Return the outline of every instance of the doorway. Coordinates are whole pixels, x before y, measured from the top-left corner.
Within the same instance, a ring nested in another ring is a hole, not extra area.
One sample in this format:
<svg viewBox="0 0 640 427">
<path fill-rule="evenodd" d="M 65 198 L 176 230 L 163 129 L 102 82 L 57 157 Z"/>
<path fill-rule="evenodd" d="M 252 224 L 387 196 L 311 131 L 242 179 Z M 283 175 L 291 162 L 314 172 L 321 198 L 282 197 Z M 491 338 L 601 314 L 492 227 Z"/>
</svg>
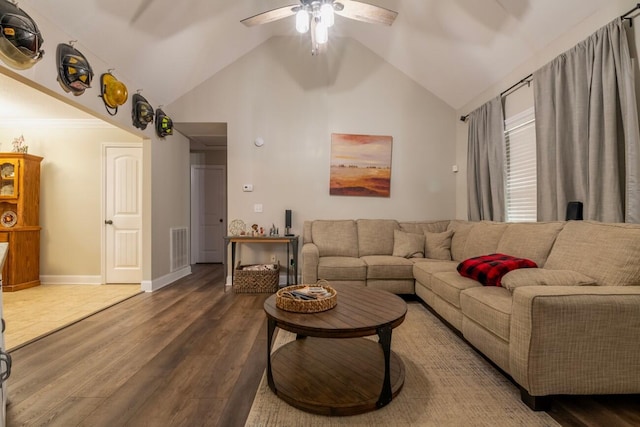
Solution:
<svg viewBox="0 0 640 427">
<path fill-rule="evenodd" d="M 127 283 L 141 283 L 142 277 L 142 149 L 140 145 L 105 144 L 103 153 L 104 157 L 104 257 L 105 267 L 104 282 L 108 284 Z"/>
<path fill-rule="evenodd" d="M 222 263 L 224 258 L 224 241 L 222 237 L 226 235 L 227 211 L 226 173 L 227 169 L 227 122 L 174 122 L 174 128 L 189 139 L 190 143 L 191 184 L 190 205 L 191 210 L 190 241 L 190 260 L 191 264 L 200 263 Z"/>
<path fill-rule="evenodd" d="M 191 263 L 222 263 L 224 246 L 223 241 L 226 228 L 226 167 L 218 165 L 191 165 Z"/>
</svg>

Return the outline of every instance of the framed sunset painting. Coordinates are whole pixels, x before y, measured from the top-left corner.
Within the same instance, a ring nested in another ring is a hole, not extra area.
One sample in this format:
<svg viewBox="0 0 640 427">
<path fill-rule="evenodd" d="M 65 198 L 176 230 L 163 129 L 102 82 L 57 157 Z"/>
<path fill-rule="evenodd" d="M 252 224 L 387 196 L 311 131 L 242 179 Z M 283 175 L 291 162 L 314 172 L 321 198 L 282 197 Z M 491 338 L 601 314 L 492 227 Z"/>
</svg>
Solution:
<svg viewBox="0 0 640 427">
<path fill-rule="evenodd" d="M 330 195 L 357 196 L 390 197 L 392 136 L 344 134 L 332 133 L 331 139 Z"/>
</svg>

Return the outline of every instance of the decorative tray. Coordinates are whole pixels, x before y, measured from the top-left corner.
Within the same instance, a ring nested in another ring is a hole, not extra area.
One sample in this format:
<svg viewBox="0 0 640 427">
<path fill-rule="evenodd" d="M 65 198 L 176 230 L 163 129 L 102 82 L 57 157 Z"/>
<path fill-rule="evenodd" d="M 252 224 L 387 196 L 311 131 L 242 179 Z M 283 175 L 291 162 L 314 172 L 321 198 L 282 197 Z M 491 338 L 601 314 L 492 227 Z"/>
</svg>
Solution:
<svg viewBox="0 0 640 427">
<path fill-rule="evenodd" d="M 315 285 L 294 285 L 283 288 L 277 291 L 276 296 L 276 307 L 286 311 L 302 313 L 315 313 L 325 311 L 334 308 L 337 303 L 337 293 L 331 286 L 319 283 Z"/>
</svg>

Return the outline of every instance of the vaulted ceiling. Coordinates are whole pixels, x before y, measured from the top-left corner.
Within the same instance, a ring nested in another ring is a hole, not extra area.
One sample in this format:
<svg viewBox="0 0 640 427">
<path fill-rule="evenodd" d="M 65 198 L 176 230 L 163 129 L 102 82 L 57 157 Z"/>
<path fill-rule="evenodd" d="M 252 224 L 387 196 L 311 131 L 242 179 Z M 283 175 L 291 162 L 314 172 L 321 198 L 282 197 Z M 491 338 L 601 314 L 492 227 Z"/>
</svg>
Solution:
<svg viewBox="0 0 640 427">
<path fill-rule="evenodd" d="M 156 103 L 166 106 L 271 37 L 281 35 L 309 38 L 294 31 L 294 17 L 248 29 L 239 21 L 263 11 L 297 3 L 297 0 L 156 0 L 21 0 L 20 7 L 52 21 L 78 42 L 77 46 L 89 57 L 92 53 L 114 66 L 118 75 L 131 89 L 144 88 L 145 94 L 153 94 Z M 453 107 L 460 108 L 572 27 L 607 4 L 611 0 L 365 0 L 400 13 L 392 27 L 363 23 L 339 17 L 330 32 L 329 49 L 332 37 L 350 37 L 357 40 Z M 56 44 L 69 40 L 49 40 L 44 33 L 46 54 L 54 55 Z"/>
</svg>

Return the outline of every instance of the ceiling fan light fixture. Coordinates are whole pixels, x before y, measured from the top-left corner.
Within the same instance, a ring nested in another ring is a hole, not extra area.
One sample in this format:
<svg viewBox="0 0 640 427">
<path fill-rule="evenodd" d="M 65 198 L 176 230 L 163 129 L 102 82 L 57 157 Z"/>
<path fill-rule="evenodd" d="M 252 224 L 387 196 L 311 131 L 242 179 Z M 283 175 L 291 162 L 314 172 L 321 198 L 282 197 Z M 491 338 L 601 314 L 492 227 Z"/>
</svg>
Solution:
<svg viewBox="0 0 640 427">
<path fill-rule="evenodd" d="M 308 11 L 301 7 L 296 13 L 296 29 L 298 32 L 303 34 L 309 32 L 309 25 L 310 17 Z"/>
<path fill-rule="evenodd" d="M 323 3 L 320 9 L 320 14 L 322 22 L 326 25 L 327 28 L 333 26 L 335 21 L 334 16 L 334 10 L 333 5 L 330 1 L 326 3 Z"/>
<path fill-rule="evenodd" d="M 320 21 L 316 23 L 315 30 L 316 42 L 319 44 L 324 44 L 328 42 L 328 28 L 324 21 L 320 20 Z"/>
</svg>

